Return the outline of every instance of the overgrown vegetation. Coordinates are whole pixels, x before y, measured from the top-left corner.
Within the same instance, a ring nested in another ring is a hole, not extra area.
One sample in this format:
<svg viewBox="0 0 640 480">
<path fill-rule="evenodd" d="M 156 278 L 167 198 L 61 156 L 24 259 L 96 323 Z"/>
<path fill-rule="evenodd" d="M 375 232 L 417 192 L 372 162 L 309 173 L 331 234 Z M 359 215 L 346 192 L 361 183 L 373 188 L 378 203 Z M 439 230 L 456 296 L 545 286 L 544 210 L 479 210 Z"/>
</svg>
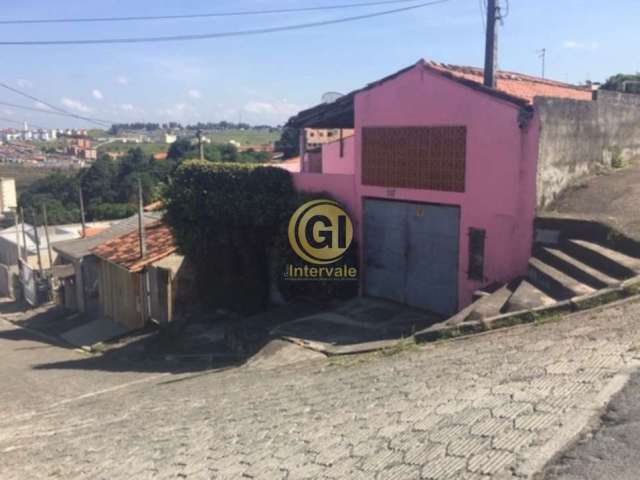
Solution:
<svg viewBox="0 0 640 480">
<path fill-rule="evenodd" d="M 217 163 L 190 161 L 181 165 L 174 174 L 172 187 L 166 191 L 167 220 L 174 232 L 180 249 L 194 264 L 201 298 L 212 307 L 228 309 L 246 314 L 261 311 L 268 304 L 272 287 L 278 285 L 286 298 L 328 296 L 337 292 L 344 293 L 358 289 L 354 282 L 344 284 L 337 282 L 307 282 L 295 284 L 283 280 L 284 264 L 295 259 L 286 239 L 286 230 L 291 215 L 308 197 L 299 195 L 295 192 L 290 174 L 286 170 L 253 164 Z"/>
</svg>

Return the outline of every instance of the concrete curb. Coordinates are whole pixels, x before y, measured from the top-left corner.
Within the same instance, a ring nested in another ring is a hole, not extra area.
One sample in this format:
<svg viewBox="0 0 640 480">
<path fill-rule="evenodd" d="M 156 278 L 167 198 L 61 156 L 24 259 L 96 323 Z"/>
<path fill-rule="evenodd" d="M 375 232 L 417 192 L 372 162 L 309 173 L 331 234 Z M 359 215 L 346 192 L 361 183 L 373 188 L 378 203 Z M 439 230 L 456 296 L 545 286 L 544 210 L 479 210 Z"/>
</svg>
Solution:
<svg viewBox="0 0 640 480">
<path fill-rule="evenodd" d="M 622 282 L 620 286 L 603 289 L 589 294 L 572 298 L 549 306 L 507 313 L 478 321 L 471 321 L 453 325 L 446 322 L 435 325 L 414 335 L 417 343 L 423 343 L 443 340 L 525 324 L 529 323 L 551 321 L 557 316 L 609 306 L 615 302 L 627 299 L 640 299 L 640 275 Z"/>
<path fill-rule="evenodd" d="M 295 344 L 300 346 L 323 354 L 329 357 L 333 356 L 348 355 L 352 355 L 372 352 L 401 346 L 414 339 L 413 337 L 408 337 L 400 339 L 394 339 L 366 342 L 342 346 L 338 346 L 322 342 L 316 342 L 296 337 L 286 336 L 276 337 Z"/>
</svg>

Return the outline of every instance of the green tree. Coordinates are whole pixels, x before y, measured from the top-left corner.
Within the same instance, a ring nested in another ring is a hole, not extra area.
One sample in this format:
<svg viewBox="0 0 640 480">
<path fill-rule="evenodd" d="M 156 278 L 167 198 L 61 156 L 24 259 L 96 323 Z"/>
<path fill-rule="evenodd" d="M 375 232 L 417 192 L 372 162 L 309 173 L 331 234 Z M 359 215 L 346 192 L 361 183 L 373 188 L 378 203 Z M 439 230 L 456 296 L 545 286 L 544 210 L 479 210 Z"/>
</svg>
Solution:
<svg viewBox="0 0 640 480">
<path fill-rule="evenodd" d="M 285 159 L 293 158 L 300 155 L 300 129 L 289 127 L 285 127 L 282 132 L 281 138 L 275 142 L 275 147 L 276 151 L 282 152 Z"/>
<path fill-rule="evenodd" d="M 175 162 L 179 162 L 183 160 L 190 154 L 194 152 L 194 146 L 190 140 L 186 138 L 180 138 L 175 142 L 171 145 L 167 153 L 167 159 Z"/>
<path fill-rule="evenodd" d="M 636 82 L 640 82 L 640 73 L 632 74 L 624 74 L 620 73 L 612 76 L 608 78 L 601 88 L 605 90 L 620 91 L 624 91 L 624 83 L 632 81 Z"/>
</svg>

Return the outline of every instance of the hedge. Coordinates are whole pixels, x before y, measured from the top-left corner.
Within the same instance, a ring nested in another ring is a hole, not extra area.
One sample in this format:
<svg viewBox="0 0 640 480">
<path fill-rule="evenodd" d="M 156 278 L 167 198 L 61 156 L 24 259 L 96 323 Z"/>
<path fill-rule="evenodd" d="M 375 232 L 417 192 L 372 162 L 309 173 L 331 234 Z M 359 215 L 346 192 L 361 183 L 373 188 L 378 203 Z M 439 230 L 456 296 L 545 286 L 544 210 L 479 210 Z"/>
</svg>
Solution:
<svg viewBox="0 0 640 480">
<path fill-rule="evenodd" d="M 176 170 L 172 184 L 165 193 L 167 211 L 166 220 L 173 229 L 180 251 L 187 256 L 195 267 L 200 298 L 211 307 L 228 309 L 247 314 L 259 312 L 268 305 L 271 287 L 275 282 L 287 301 L 302 297 L 324 300 L 335 297 L 343 298 L 357 294 L 357 282 L 284 282 L 284 264 L 299 262 L 289 245 L 286 232 L 290 217 L 299 206 L 312 198 L 331 198 L 324 194 L 310 196 L 296 193 L 290 173 L 283 169 L 254 164 L 220 163 L 190 161 L 184 163 Z M 347 256 L 349 264 L 357 265 L 356 250 L 354 246 Z"/>
</svg>

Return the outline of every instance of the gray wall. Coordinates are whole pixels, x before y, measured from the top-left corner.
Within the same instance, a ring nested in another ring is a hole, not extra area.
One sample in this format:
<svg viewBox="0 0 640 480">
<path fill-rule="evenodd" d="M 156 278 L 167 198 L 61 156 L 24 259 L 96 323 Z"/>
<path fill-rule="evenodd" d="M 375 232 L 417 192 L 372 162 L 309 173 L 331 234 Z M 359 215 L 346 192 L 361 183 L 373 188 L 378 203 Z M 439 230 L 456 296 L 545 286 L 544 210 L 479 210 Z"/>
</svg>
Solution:
<svg viewBox="0 0 640 480">
<path fill-rule="evenodd" d="M 546 207 L 565 189 L 579 183 L 580 179 L 601 169 L 611 167 L 612 159 L 616 157 L 625 162 L 640 155 L 640 95 L 624 94 L 615 92 L 599 91 L 594 102 L 544 97 L 536 98 L 534 105 L 540 117 L 541 130 L 537 180 L 537 202 L 538 210 Z"/>
</svg>

